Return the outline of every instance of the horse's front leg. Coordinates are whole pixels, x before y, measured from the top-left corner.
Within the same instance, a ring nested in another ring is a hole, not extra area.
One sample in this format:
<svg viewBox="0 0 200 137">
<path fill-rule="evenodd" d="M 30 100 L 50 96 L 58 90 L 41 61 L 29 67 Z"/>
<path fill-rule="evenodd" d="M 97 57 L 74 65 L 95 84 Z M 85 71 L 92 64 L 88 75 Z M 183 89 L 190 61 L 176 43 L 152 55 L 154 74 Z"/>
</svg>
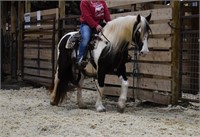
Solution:
<svg viewBox="0 0 200 137">
<path fill-rule="evenodd" d="M 84 80 L 84 78 L 85 78 L 83 74 L 81 74 L 81 78 L 78 85 L 77 90 L 77 99 L 78 107 L 81 109 L 87 109 L 87 107 L 84 102 L 82 96 L 82 88 Z"/>
<path fill-rule="evenodd" d="M 127 98 L 128 88 L 129 84 L 128 79 L 126 75 L 126 67 L 124 62 L 123 66 L 122 64 L 117 71 L 117 75 L 118 75 L 122 83 L 121 84 L 121 92 L 120 96 L 118 100 L 118 112 L 123 113 L 126 106 L 126 102 Z"/>
<path fill-rule="evenodd" d="M 126 102 L 127 98 L 128 88 L 129 84 L 128 80 L 124 80 L 124 79 L 121 75 L 120 78 L 122 83 L 121 86 L 121 92 L 120 96 L 118 100 L 118 111 L 121 113 L 123 113 L 126 106 Z"/>
</svg>

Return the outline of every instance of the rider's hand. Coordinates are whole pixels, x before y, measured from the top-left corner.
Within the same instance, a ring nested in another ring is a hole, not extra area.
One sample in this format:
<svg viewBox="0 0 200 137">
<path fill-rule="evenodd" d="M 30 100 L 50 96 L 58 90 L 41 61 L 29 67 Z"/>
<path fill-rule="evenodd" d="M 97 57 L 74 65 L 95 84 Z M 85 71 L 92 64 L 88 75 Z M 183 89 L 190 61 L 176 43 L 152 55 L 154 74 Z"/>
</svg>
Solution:
<svg viewBox="0 0 200 137">
<path fill-rule="evenodd" d="M 96 28 L 97 31 L 100 32 L 102 31 L 102 29 L 101 25 L 98 25 Z"/>
</svg>

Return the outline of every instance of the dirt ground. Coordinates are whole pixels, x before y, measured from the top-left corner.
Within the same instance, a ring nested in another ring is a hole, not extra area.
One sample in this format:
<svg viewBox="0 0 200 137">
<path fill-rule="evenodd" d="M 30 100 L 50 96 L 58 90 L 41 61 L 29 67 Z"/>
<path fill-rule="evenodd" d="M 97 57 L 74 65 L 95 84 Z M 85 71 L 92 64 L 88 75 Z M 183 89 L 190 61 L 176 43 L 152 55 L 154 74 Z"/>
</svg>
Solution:
<svg viewBox="0 0 200 137">
<path fill-rule="evenodd" d="M 145 102 L 137 106 L 131 101 L 127 102 L 127 107 L 123 114 L 116 112 L 116 99 L 105 98 L 104 103 L 107 111 L 102 113 L 96 112 L 94 107 L 96 96 L 96 91 L 83 90 L 83 96 L 85 101 L 89 108 L 81 111 L 76 104 L 76 97 L 74 92 L 70 98 L 58 107 L 50 105 L 48 91 L 44 88 L 22 87 L 18 90 L 0 90 L 0 137 L 41 137 L 45 136 L 50 137 L 139 137 L 143 136 L 150 137 L 159 137 L 163 136 L 168 137 L 195 137 L 200 136 L 200 132 L 199 128 L 200 124 L 200 117 L 199 104 L 192 104 L 172 106 L 171 105 L 167 106 L 158 105 L 151 103 Z"/>
</svg>

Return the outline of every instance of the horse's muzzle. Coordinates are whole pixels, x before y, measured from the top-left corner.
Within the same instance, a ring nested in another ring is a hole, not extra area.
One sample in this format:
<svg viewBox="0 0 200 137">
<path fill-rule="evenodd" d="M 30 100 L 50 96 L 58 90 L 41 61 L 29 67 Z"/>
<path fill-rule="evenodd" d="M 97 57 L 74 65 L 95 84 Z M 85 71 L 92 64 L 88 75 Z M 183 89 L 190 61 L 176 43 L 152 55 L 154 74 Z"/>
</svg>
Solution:
<svg viewBox="0 0 200 137">
<path fill-rule="evenodd" d="M 142 57 L 146 56 L 146 54 L 150 51 L 140 51 L 139 54 L 139 56 L 143 56 Z"/>
</svg>

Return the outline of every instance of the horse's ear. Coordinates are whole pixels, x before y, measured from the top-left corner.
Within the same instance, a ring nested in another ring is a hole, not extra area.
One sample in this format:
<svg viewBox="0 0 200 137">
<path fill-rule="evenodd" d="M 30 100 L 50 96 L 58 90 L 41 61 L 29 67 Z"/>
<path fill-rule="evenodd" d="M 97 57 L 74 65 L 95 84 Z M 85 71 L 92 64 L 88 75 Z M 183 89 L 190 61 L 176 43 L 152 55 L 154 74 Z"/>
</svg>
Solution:
<svg viewBox="0 0 200 137">
<path fill-rule="evenodd" d="M 141 17 L 139 13 L 137 16 L 137 24 L 139 24 L 141 20 Z"/>
<path fill-rule="evenodd" d="M 151 12 L 146 18 L 147 22 L 150 22 L 151 16 Z"/>
</svg>

